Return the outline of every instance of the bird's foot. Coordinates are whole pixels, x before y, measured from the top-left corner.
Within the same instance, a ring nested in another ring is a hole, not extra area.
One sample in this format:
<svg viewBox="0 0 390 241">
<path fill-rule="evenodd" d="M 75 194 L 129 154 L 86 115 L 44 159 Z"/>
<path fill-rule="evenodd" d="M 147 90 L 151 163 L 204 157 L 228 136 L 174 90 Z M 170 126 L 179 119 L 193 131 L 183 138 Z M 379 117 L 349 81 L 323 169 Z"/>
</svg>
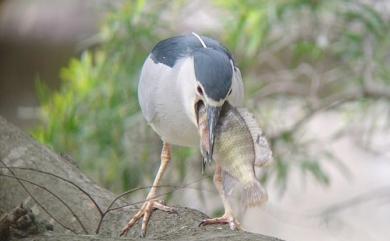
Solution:
<svg viewBox="0 0 390 241">
<path fill-rule="evenodd" d="M 231 230 L 239 230 L 241 229 L 240 224 L 237 219 L 233 217 L 233 215 L 225 213 L 222 217 L 207 219 L 203 220 L 199 225 L 199 226 L 203 226 L 213 224 L 228 224 Z"/>
<path fill-rule="evenodd" d="M 164 201 L 152 199 L 154 200 L 149 200 L 144 202 L 144 203 L 140 209 L 130 220 L 127 225 L 123 228 L 121 233 L 120 236 L 122 236 L 127 235 L 128 231 L 143 217 L 141 229 L 141 237 L 145 237 L 146 233 L 147 225 L 150 219 L 152 212 L 157 209 L 168 212 L 169 213 L 177 213 L 176 209 L 171 207 L 169 207 L 163 204 L 163 202 Z"/>
</svg>

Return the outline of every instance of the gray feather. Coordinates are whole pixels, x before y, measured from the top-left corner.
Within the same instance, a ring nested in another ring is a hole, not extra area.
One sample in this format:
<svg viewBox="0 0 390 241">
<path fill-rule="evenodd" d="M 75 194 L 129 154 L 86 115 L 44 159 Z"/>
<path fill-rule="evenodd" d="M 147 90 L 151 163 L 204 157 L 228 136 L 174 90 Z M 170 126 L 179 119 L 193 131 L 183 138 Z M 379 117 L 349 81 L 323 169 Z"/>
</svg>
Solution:
<svg viewBox="0 0 390 241">
<path fill-rule="evenodd" d="M 194 51 L 200 49 L 204 48 L 199 40 L 192 34 L 177 36 L 160 41 L 153 49 L 151 53 L 151 59 L 156 63 L 161 63 L 171 67 L 173 67 L 179 59 L 185 57 L 192 56 Z M 208 48 L 213 49 L 219 52 L 223 53 L 228 56 L 229 59 L 232 59 L 231 55 L 227 49 L 217 41 L 213 39 L 204 36 L 200 36 Z"/>
<path fill-rule="evenodd" d="M 223 52 L 207 48 L 202 48 L 197 50 L 193 52 L 194 58 L 194 62 L 195 74 L 196 78 L 203 86 L 207 96 L 212 99 L 216 101 L 220 101 L 221 99 L 225 99 L 231 87 L 232 83 L 233 72 L 232 67 L 230 60 L 227 55 Z"/>
</svg>

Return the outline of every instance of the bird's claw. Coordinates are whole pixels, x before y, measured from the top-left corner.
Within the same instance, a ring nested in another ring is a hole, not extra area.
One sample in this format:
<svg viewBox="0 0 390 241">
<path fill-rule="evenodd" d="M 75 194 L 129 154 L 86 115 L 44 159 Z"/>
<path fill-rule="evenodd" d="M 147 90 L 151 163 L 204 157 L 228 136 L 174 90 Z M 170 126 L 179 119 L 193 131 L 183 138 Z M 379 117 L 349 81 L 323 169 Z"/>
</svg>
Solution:
<svg viewBox="0 0 390 241">
<path fill-rule="evenodd" d="M 232 215 L 228 215 L 226 214 L 221 217 L 217 218 L 206 219 L 202 221 L 199 225 L 200 226 L 204 226 L 214 224 L 228 224 L 231 230 L 239 230 L 241 229 L 240 224 Z"/>
<path fill-rule="evenodd" d="M 132 217 L 128 223 L 122 230 L 120 234 L 120 236 L 125 236 L 132 227 L 143 217 L 141 228 L 141 237 L 145 237 L 147 228 L 147 225 L 150 219 L 152 212 L 157 209 L 170 213 L 176 213 L 177 215 L 177 210 L 174 208 L 166 206 L 163 201 L 159 200 L 148 200 L 150 201 L 145 201 L 145 202 L 137 213 Z"/>
</svg>

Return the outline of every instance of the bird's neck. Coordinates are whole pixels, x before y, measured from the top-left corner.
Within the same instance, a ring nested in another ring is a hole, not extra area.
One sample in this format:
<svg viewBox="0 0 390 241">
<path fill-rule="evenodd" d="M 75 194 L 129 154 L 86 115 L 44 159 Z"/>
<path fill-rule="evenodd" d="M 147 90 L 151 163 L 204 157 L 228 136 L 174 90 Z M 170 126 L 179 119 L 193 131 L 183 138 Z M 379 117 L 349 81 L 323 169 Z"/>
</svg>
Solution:
<svg viewBox="0 0 390 241">
<path fill-rule="evenodd" d="M 185 58 L 182 62 L 177 64 L 182 66 L 177 66 L 179 71 L 178 72 L 176 87 L 179 88 L 179 92 L 181 95 L 180 100 L 183 106 L 185 113 L 188 117 L 193 123 L 195 125 L 197 125 L 196 121 L 195 108 L 195 104 L 197 100 L 196 90 L 197 82 L 195 78 L 193 58 Z"/>
</svg>

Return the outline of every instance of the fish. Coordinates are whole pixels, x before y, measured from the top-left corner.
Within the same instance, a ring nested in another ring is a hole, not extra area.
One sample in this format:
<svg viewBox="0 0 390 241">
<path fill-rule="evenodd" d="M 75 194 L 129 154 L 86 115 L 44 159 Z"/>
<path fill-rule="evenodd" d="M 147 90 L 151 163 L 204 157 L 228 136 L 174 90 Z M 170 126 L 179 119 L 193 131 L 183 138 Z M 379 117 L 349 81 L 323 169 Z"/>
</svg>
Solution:
<svg viewBox="0 0 390 241">
<path fill-rule="evenodd" d="M 213 155 L 212 159 L 221 167 L 222 171 L 224 194 L 230 194 L 234 188 L 239 185 L 241 192 L 241 198 L 246 207 L 251 207 L 261 205 L 267 201 L 268 195 L 266 191 L 257 179 L 255 173 L 255 166 L 261 167 L 272 162 L 272 152 L 266 138 L 253 115 L 247 109 L 234 107 L 230 103 L 226 102 L 222 107 L 221 112 L 216 128 L 216 132 Z M 200 138 L 200 147 L 203 158 L 207 157 L 209 145 L 207 117 L 206 109 L 204 105 L 198 106 L 198 126 Z M 203 160 L 203 167 L 205 164 L 205 160 Z"/>
</svg>

